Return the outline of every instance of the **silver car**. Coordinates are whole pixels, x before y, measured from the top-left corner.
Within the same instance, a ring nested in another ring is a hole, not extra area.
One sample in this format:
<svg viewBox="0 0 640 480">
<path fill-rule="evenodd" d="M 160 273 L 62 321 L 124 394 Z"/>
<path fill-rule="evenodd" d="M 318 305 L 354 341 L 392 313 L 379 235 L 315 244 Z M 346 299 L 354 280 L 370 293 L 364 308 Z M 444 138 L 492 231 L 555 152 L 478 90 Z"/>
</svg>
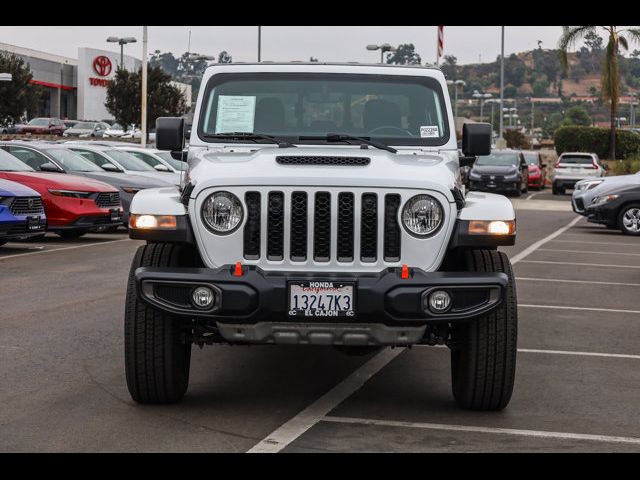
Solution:
<svg viewBox="0 0 640 480">
<path fill-rule="evenodd" d="M 78 122 L 72 127 L 68 129 L 63 133 L 63 137 L 92 138 L 102 138 L 105 132 L 109 128 L 108 124 L 101 122 Z"/>
<path fill-rule="evenodd" d="M 624 175 L 601 178 L 587 178 L 576 183 L 574 191 L 572 195 L 572 207 L 574 212 L 584 216 L 588 216 L 586 210 L 596 197 L 598 197 L 603 191 L 615 186 L 636 185 L 640 180 L 640 172 L 630 175 Z"/>
</svg>

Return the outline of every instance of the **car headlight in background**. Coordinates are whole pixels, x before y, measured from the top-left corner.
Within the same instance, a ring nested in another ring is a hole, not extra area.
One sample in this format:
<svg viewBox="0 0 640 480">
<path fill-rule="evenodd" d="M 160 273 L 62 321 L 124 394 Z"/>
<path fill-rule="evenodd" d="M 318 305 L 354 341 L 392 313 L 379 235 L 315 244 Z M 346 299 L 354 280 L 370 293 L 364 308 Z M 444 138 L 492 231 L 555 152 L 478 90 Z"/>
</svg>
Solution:
<svg viewBox="0 0 640 480">
<path fill-rule="evenodd" d="M 402 222 L 405 228 L 411 233 L 417 236 L 427 236 L 435 232 L 441 225 L 443 221 L 443 210 L 439 202 L 434 198 L 428 195 L 417 195 L 410 199 L 405 205 L 402 212 Z"/>
<path fill-rule="evenodd" d="M 219 234 L 225 234 L 232 233 L 241 224 L 243 217 L 243 208 L 241 202 L 236 196 L 229 192 L 220 191 L 222 192 L 216 192 L 209 196 L 204 202 L 202 209 L 202 217 L 206 227 L 213 232 Z"/>
<path fill-rule="evenodd" d="M 607 203 L 615 200 L 620 197 L 618 196 L 620 195 L 607 195 L 603 196 L 600 196 L 593 199 L 592 204 L 593 205 L 599 205 Z"/>
<path fill-rule="evenodd" d="M 53 189 L 48 189 L 49 193 L 55 196 L 74 198 L 82 199 L 89 198 L 91 194 L 90 192 L 76 191 L 67 190 Z"/>
</svg>

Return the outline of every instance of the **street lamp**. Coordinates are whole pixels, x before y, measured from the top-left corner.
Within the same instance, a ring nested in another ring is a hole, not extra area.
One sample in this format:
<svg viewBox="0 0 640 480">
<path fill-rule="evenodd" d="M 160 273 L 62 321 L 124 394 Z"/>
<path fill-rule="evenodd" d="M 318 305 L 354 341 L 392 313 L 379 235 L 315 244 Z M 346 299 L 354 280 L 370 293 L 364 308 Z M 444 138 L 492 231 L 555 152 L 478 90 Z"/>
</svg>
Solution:
<svg viewBox="0 0 640 480">
<path fill-rule="evenodd" d="M 125 37 L 123 38 L 111 36 L 105 40 L 109 43 L 118 43 L 121 49 L 120 62 L 120 68 L 124 68 L 124 56 L 123 51 L 124 45 L 131 43 L 136 43 L 137 39 L 133 37 Z"/>
<path fill-rule="evenodd" d="M 384 53 L 389 52 L 394 52 L 396 51 L 396 47 L 394 47 L 387 43 L 381 45 L 377 45 L 373 44 L 367 45 L 366 49 L 370 51 L 375 51 L 380 50 L 381 52 L 381 59 L 380 63 L 384 65 Z"/>
<path fill-rule="evenodd" d="M 12 74 L 8 73 L 0 73 L 0 82 L 11 82 L 12 80 Z"/>
<path fill-rule="evenodd" d="M 476 90 L 475 90 L 472 96 L 480 101 L 480 114 L 481 120 L 479 121 L 483 122 L 484 119 L 483 110 L 485 100 L 492 99 L 493 95 L 489 93 L 482 94 Z"/>
<path fill-rule="evenodd" d="M 458 116 L 458 86 L 462 86 L 462 87 L 466 86 L 466 82 L 462 80 L 448 80 L 446 85 L 453 85 L 455 90 L 454 99 L 455 97 L 454 104 L 454 117 L 457 118 Z"/>
<path fill-rule="evenodd" d="M 504 45 L 505 27 L 501 25 L 501 45 L 500 68 L 500 108 L 503 109 L 504 105 Z M 504 122 L 503 115 L 500 115 L 499 140 L 498 148 L 503 148 L 506 146 L 504 140 Z"/>
</svg>

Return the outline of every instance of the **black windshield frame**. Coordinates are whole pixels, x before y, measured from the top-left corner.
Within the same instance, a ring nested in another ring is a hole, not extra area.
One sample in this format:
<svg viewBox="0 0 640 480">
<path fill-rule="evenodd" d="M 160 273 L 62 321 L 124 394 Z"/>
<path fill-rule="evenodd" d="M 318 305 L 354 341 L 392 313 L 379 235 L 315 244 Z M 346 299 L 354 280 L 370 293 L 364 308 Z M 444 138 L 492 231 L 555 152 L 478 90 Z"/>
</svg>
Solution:
<svg viewBox="0 0 640 480">
<path fill-rule="evenodd" d="M 392 75 L 341 73 L 303 72 L 275 73 L 253 72 L 251 73 L 226 73 L 213 75 L 206 84 L 202 103 L 200 107 L 197 131 L 200 140 L 210 144 L 249 143 L 245 140 L 235 140 L 208 138 L 205 129 L 205 109 L 213 89 L 220 85 L 236 80 L 249 81 L 256 81 L 260 80 L 273 81 L 281 80 L 286 81 L 299 80 L 330 81 L 357 81 L 375 83 L 405 83 L 415 85 L 421 85 L 431 89 L 436 93 L 442 113 L 443 135 L 436 139 L 413 137 L 376 137 L 372 140 L 390 146 L 442 147 L 449 143 L 451 137 L 450 120 L 446 101 L 440 82 L 435 78 L 427 76 Z M 271 135 L 286 142 L 302 145 L 332 144 L 322 140 L 300 140 L 298 135 L 285 136 Z M 340 134 L 344 132 L 337 131 L 332 133 Z"/>
</svg>

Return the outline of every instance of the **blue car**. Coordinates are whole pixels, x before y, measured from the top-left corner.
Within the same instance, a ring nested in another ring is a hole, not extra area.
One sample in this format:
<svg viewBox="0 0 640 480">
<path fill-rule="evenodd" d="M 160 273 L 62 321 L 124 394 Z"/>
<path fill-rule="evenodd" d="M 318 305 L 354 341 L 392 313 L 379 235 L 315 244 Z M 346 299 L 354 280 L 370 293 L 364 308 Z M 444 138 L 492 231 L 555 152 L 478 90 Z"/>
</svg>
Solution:
<svg viewBox="0 0 640 480">
<path fill-rule="evenodd" d="M 46 217 L 41 196 L 35 191 L 16 182 L 0 179 L 0 246 L 11 240 L 20 240 L 45 234 L 46 229 Z"/>
</svg>

